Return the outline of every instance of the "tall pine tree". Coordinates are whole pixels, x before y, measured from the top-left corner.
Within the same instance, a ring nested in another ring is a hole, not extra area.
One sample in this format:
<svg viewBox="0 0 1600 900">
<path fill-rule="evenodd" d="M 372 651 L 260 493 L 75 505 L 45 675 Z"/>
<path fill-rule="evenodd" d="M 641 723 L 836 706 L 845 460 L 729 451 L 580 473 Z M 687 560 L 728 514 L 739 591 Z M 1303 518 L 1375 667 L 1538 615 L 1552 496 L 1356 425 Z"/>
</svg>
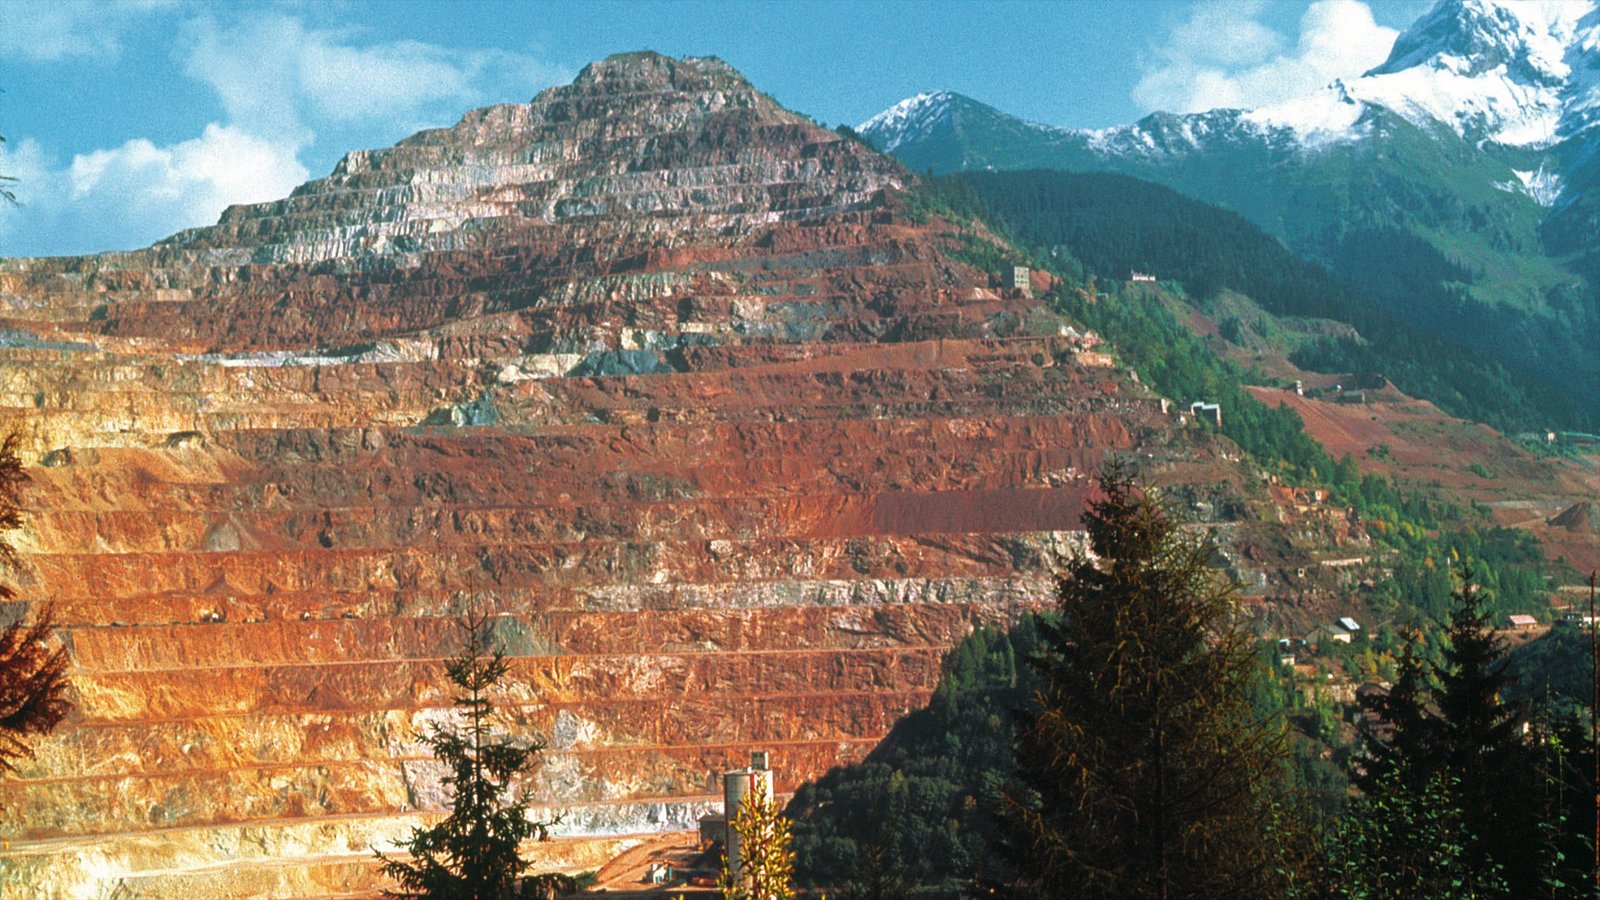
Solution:
<svg viewBox="0 0 1600 900">
<path fill-rule="evenodd" d="M 384 874 L 396 880 L 401 889 L 390 896 L 458 900 L 505 900 L 517 896 L 518 880 L 529 864 L 521 857 L 520 844 L 528 839 L 548 837 L 548 828 L 555 823 L 536 820 L 530 814 L 530 798 L 526 790 L 513 794 L 514 781 L 533 770 L 544 743 L 495 736 L 495 709 L 487 694 L 507 674 L 508 666 L 502 650 L 489 648 L 487 618 L 473 613 L 464 621 L 466 643 L 461 655 L 447 661 L 448 680 L 462 692 L 453 700 L 463 719 L 456 729 L 436 725 L 422 739 L 451 770 L 444 782 L 453 793 L 451 814 L 433 826 L 416 828 L 399 846 L 410 854 L 410 861 L 380 855 Z"/>
<path fill-rule="evenodd" d="M 1437 721 L 1427 712 L 1430 684 L 1426 668 L 1417 651 L 1418 633 L 1408 630 L 1397 662 L 1396 680 L 1389 692 L 1364 695 L 1360 701 L 1362 708 L 1384 726 L 1367 729 L 1363 735 L 1365 756 L 1356 763 L 1354 782 L 1367 793 L 1405 788 L 1419 792 L 1425 790 L 1441 765 L 1435 750 L 1438 741 L 1434 731 Z"/>
<path fill-rule="evenodd" d="M 1511 678 L 1505 641 L 1496 633 L 1470 566 L 1461 569 L 1442 662 L 1436 667 L 1439 752 L 1447 772 L 1459 783 L 1463 824 L 1477 839 L 1467 846 L 1468 859 L 1481 868 L 1503 868 L 1508 885 L 1518 896 L 1542 888 L 1548 844 L 1542 826 L 1543 781 L 1534 751 L 1538 740 L 1529 733 L 1527 712 L 1504 697 Z"/>
<path fill-rule="evenodd" d="M 1103 898 L 1266 897 L 1285 894 L 1284 858 L 1297 842 L 1276 801 L 1284 794 L 1284 731 L 1280 722 L 1256 717 L 1249 688 L 1260 674 L 1249 638 L 1239 627 L 1233 592 L 1208 566 L 1209 553 L 1119 467 L 1101 477 L 1102 496 L 1089 504 L 1085 517 L 1094 557 L 1076 559 L 1058 585 L 1059 624 L 1042 626 L 1043 650 L 1031 661 L 1041 680 L 1036 707 L 1021 725 L 1015 750 L 1017 777 L 1001 791 L 997 852 L 1010 868 L 987 888 L 1002 896 Z"/>
<path fill-rule="evenodd" d="M 1350 896 L 1387 896 L 1428 891 L 1424 886 L 1456 883 L 1461 896 L 1569 895 L 1561 888 L 1585 883 L 1584 862 L 1574 851 L 1586 848 L 1583 832 L 1593 817 L 1577 815 L 1591 782 L 1573 760 L 1592 761 L 1592 747 L 1573 726 L 1532 728 L 1525 711 L 1504 697 L 1510 680 L 1505 642 L 1495 631 L 1470 567 L 1460 572 L 1442 658 L 1427 678 L 1410 645 L 1402 656 L 1399 682 L 1379 708 L 1393 728 L 1389 739 L 1371 737 L 1357 780 L 1366 795 L 1353 809 L 1335 852 L 1337 866 L 1401 893 L 1351 891 Z"/>
</svg>

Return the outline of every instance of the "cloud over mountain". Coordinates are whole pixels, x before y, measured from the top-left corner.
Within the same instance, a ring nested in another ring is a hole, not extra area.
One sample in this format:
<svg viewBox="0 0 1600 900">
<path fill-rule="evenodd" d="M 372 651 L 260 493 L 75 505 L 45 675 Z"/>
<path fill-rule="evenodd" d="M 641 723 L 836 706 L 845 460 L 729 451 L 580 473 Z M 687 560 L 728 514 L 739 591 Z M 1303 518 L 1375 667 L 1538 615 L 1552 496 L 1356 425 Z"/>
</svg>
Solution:
<svg viewBox="0 0 1600 900">
<path fill-rule="evenodd" d="M 72 234 L 80 246 L 131 247 L 147 244 L 187 227 L 214 223 L 226 206 L 279 198 L 309 176 L 304 154 L 324 136 L 354 124 L 381 122 L 403 133 L 453 121 L 464 108 L 526 98 L 568 74 L 529 55 L 491 49 L 453 48 L 411 40 L 371 41 L 348 29 L 318 28 L 291 14 L 250 12 L 225 17 L 226 8 L 177 22 L 174 55 L 188 77 L 207 87 L 222 113 L 192 137 L 164 141 L 141 137 L 60 159 L 35 140 L 0 146 L 0 171 L 18 178 L 13 186 L 22 208 L 0 208 L 0 255 L 55 252 L 30 242 L 37 233 Z M 70 11 L 45 15 L 18 34 L 33 35 L 34 48 L 19 58 L 45 62 L 117 51 L 120 32 L 134 20 L 132 11 L 100 19 Z M 133 12 L 167 15 L 175 8 L 155 4 Z M 0 39 L 0 49 L 18 42 L 16 34 Z"/>
<path fill-rule="evenodd" d="M 1354 77 L 1384 61 L 1399 32 L 1377 24 L 1368 5 L 1360 0 L 1319 0 L 1307 8 L 1299 23 L 1299 34 L 1292 42 L 1260 21 L 1265 3 L 1196 4 L 1188 18 L 1170 30 L 1165 40 L 1143 63 L 1142 77 L 1132 90 L 1132 99 L 1146 111 L 1194 112 L 1217 108 L 1252 108 L 1282 101 L 1312 92 L 1337 78 Z"/>
</svg>

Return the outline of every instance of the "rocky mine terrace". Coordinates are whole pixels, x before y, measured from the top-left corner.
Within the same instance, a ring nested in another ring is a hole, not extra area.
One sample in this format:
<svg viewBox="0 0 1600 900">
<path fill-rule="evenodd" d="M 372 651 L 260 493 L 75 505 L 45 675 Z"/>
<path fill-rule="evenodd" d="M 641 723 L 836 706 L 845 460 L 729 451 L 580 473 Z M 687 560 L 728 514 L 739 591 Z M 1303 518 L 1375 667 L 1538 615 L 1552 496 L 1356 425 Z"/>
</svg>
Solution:
<svg viewBox="0 0 1600 900">
<path fill-rule="evenodd" d="M 0 792 L 0 896 L 320 896 L 373 888 L 372 854 L 442 803 L 438 772 L 412 735 L 450 705 L 439 661 L 459 648 L 457 616 L 486 610 L 515 664 L 504 700 L 517 723 L 550 739 L 537 797 L 567 814 L 548 859 L 594 868 L 613 836 L 686 826 L 716 797 L 715 773 L 765 747 L 786 789 L 866 750 L 936 684 L 942 652 L 978 623 L 1003 620 L 1046 595 L 1052 562 L 1072 548 L 1086 476 L 1109 449 L 1156 448 L 1172 440 L 1153 399 L 1032 299 L 951 258 L 941 222 L 918 223 L 895 211 L 909 175 L 894 162 L 780 108 L 719 60 L 614 56 L 528 104 L 491 107 L 385 150 L 350 154 L 329 177 L 136 253 L 0 262 L 0 403 L 24 436 L 33 479 L 18 607 L 53 600 L 71 652 L 77 713 Z"/>
</svg>

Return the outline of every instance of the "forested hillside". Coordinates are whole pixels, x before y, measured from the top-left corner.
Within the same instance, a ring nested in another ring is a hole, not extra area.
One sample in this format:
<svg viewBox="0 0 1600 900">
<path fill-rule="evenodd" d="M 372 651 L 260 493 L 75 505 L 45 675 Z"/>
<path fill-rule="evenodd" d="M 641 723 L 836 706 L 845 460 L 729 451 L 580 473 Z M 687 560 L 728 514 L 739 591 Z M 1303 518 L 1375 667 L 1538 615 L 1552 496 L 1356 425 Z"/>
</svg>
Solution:
<svg viewBox="0 0 1600 900">
<path fill-rule="evenodd" d="M 1320 371 L 1381 374 L 1409 393 L 1430 399 L 1451 413 L 1510 431 L 1544 428 L 1558 422 L 1589 430 L 1600 414 L 1571 395 L 1558 393 L 1460 344 L 1408 325 L 1392 311 L 1398 303 L 1427 304 L 1431 315 L 1465 321 L 1461 313 L 1469 301 L 1460 285 L 1473 274 L 1421 241 L 1400 232 L 1374 231 L 1343 242 L 1350 255 L 1345 271 L 1379 273 L 1349 286 L 1327 269 L 1301 259 L 1242 216 L 1184 196 L 1167 188 L 1122 175 L 1030 171 L 969 173 L 935 180 L 934 190 L 956 207 L 986 215 L 1015 241 L 1053 259 L 1066 270 L 1124 279 L 1134 269 L 1182 283 L 1190 296 L 1203 300 L 1226 288 L 1246 295 L 1276 315 L 1325 318 L 1355 326 L 1363 340 L 1329 339 L 1295 352 L 1296 363 Z M 1381 275 L 1405 268 L 1403 279 Z"/>
</svg>

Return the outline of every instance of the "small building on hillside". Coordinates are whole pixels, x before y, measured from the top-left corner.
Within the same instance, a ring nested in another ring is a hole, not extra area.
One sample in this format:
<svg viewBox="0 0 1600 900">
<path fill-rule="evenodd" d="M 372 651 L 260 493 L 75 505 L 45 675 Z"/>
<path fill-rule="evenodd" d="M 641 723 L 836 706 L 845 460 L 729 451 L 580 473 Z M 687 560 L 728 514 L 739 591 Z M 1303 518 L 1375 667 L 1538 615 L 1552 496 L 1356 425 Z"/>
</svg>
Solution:
<svg viewBox="0 0 1600 900">
<path fill-rule="evenodd" d="M 1561 614 L 1561 620 L 1583 628 L 1592 628 L 1595 620 L 1591 617 L 1585 609 L 1569 608 L 1567 611 Z"/>
<path fill-rule="evenodd" d="M 1508 617 L 1508 621 L 1511 628 L 1521 631 L 1530 631 L 1538 626 L 1538 621 L 1534 616 L 1525 614 L 1513 614 Z"/>
<path fill-rule="evenodd" d="M 1024 297 L 1032 297 L 1031 273 L 1029 267 L 1023 266 L 1013 266 L 1004 287 L 1020 292 Z"/>
<path fill-rule="evenodd" d="M 1305 635 L 1303 639 L 1306 644 L 1312 646 L 1336 642 L 1343 643 L 1351 643 L 1352 633 L 1335 624 L 1317 626 Z"/>
<path fill-rule="evenodd" d="M 1190 413 L 1197 420 L 1203 420 L 1211 422 L 1218 427 L 1222 426 L 1222 414 L 1220 404 L 1197 401 L 1189 405 Z"/>
<path fill-rule="evenodd" d="M 1153 284 L 1157 282 L 1156 276 L 1148 273 L 1143 273 L 1136 271 L 1131 271 L 1129 281 L 1132 283 L 1148 283 Z"/>
<path fill-rule="evenodd" d="M 1342 617 L 1338 619 L 1338 624 L 1347 631 L 1353 634 L 1360 632 L 1361 627 L 1352 617 Z"/>
</svg>

